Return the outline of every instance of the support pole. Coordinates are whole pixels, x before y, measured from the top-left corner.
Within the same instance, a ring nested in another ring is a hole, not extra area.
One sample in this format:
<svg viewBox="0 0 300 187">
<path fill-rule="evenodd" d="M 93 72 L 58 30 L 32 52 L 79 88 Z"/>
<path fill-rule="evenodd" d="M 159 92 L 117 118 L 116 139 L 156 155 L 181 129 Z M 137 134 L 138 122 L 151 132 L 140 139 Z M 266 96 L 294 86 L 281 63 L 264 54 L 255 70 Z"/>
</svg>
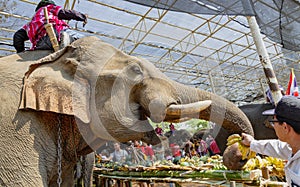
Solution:
<svg viewBox="0 0 300 187">
<path fill-rule="evenodd" d="M 263 65 L 263 69 L 272 95 L 275 104 L 276 106 L 282 96 L 275 73 L 272 66 L 271 62 L 262 38 L 260 32 L 255 16 L 247 16 L 248 23 L 254 40 L 261 64 Z"/>
<path fill-rule="evenodd" d="M 210 83 L 212 89 L 212 93 L 216 93 L 214 82 L 211 74 L 211 72 L 210 70 L 208 74 Z"/>
</svg>

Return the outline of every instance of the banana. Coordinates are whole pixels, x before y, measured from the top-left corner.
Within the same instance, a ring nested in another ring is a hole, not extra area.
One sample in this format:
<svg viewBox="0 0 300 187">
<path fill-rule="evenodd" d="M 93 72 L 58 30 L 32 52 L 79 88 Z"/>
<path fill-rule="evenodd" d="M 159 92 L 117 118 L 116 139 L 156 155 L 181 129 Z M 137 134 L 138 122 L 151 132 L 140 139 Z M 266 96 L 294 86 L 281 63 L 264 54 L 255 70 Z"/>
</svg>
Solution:
<svg viewBox="0 0 300 187">
<path fill-rule="evenodd" d="M 234 134 L 230 135 L 227 139 L 227 144 L 225 145 L 229 146 L 233 144 L 242 140 L 241 136 L 238 134 Z"/>
<path fill-rule="evenodd" d="M 250 148 L 250 147 L 243 145 L 240 141 L 238 147 L 240 151 L 242 154 L 242 160 L 253 158 L 256 156 L 256 152 L 251 151 Z"/>
<path fill-rule="evenodd" d="M 248 148 L 250 152 L 249 151 L 248 159 L 251 158 L 257 157 L 256 156 L 256 152 L 252 151 L 251 151 L 249 147 L 246 148 Z"/>
<path fill-rule="evenodd" d="M 232 140 L 228 141 L 226 145 L 229 146 L 235 143 L 241 141 L 237 138 L 233 139 L 230 139 Z"/>
<path fill-rule="evenodd" d="M 243 160 L 247 159 L 248 151 L 245 146 L 243 146 L 240 142 L 238 145 L 238 149 L 239 149 L 242 155 L 242 160 Z"/>
<path fill-rule="evenodd" d="M 233 144 L 242 140 L 241 136 L 238 134 L 234 134 L 230 135 L 227 139 L 227 144 L 225 145 L 229 146 Z"/>
<path fill-rule="evenodd" d="M 243 167 L 244 170 L 249 171 L 257 168 L 257 165 L 256 158 L 252 158 L 250 159 L 249 159 L 245 165 Z"/>
<path fill-rule="evenodd" d="M 230 135 L 227 139 L 227 141 L 229 141 L 233 139 L 240 138 L 241 140 L 241 136 L 238 134 L 234 134 Z"/>
</svg>

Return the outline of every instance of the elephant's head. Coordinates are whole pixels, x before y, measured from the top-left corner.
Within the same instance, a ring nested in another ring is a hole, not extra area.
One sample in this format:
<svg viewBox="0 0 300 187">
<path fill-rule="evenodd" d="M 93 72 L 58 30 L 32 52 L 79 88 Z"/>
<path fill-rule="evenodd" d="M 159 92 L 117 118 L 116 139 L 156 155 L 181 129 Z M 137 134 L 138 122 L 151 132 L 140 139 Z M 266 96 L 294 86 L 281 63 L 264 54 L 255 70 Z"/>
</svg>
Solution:
<svg viewBox="0 0 300 187">
<path fill-rule="evenodd" d="M 42 59 L 37 63 L 32 65 L 26 74 L 24 80 L 24 86 L 20 108 L 30 108 L 35 110 L 48 111 L 75 116 L 82 130 L 89 126 L 94 135 L 102 139 L 110 140 L 115 139 L 122 142 L 135 139 L 142 139 L 149 143 L 157 143 L 158 139 L 147 119 L 148 117 L 155 122 L 167 121 L 172 122 L 177 122 L 193 118 L 202 118 L 219 124 L 231 132 L 245 132 L 253 134 L 251 126 L 246 116 L 232 103 L 223 98 L 208 92 L 182 85 L 171 80 L 146 60 L 128 55 L 94 37 L 87 37 L 76 41 L 71 45 Z"/>
</svg>

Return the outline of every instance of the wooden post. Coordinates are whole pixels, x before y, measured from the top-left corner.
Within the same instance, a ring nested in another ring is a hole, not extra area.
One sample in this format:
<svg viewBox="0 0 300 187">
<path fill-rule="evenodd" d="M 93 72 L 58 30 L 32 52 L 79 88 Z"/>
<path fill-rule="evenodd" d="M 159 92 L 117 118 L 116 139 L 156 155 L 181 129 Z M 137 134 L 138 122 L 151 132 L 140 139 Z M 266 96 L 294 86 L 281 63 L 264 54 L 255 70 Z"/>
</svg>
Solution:
<svg viewBox="0 0 300 187">
<path fill-rule="evenodd" d="M 53 27 L 51 23 L 49 23 L 49 19 L 47 9 L 46 7 L 43 8 L 46 21 L 46 24 L 44 25 L 47 33 L 50 39 L 50 41 L 54 50 L 54 51 L 58 51 L 59 50 L 59 46 L 56 35 L 54 31 Z"/>
<path fill-rule="evenodd" d="M 267 79 L 268 84 L 270 88 L 270 89 L 275 105 L 278 103 L 282 96 L 278 83 L 277 79 L 274 72 L 271 62 L 262 38 L 260 32 L 258 25 L 254 16 L 247 16 L 247 18 L 254 42 L 256 46 L 257 52 L 259 56 L 260 61 L 263 66 L 264 72 Z"/>
<path fill-rule="evenodd" d="M 263 178 L 268 180 L 269 179 L 270 179 L 269 171 L 267 167 L 264 167 L 260 170 L 262 170 L 262 176 Z"/>
<path fill-rule="evenodd" d="M 97 187 L 101 187 L 101 184 L 103 184 L 102 180 L 103 180 L 100 176 L 96 175 L 98 176 L 94 176 L 95 182 L 95 186 Z"/>
<path fill-rule="evenodd" d="M 230 181 L 230 187 L 236 187 L 236 181 Z"/>
</svg>

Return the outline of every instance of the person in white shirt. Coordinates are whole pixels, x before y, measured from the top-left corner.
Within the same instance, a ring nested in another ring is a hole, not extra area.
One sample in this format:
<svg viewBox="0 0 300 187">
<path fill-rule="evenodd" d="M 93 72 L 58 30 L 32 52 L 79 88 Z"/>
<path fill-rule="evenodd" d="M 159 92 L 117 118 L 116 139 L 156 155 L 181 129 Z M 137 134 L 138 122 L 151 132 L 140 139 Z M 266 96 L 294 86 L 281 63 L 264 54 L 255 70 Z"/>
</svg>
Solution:
<svg viewBox="0 0 300 187">
<path fill-rule="evenodd" d="M 283 96 L 275 108 L 264 112 L 263 111 L 263 115 L 272 115 L 274 119 L 270 120 L 270 124 L 274 127 L 278 140 L 256 140 L 250 135 L 242 133 L 242 143 L 247 146 L 250 146 L 251 150 L 261 154 L 279 158 L 287 160 L 287 162 L 284 169 L 287 182 L 290 187 L 300 187 L 300 99 L 296 97 L 292 96 Z"/>
<path fill-rule="evenodd" d="M 111 153 L 108 159 L 113 161 L 116 162 L 125 162 L 127 157 L 128 157 L 128 154 L 126 150 L 121 149 L 120 144 L 121 143 L 115 142 L 114 145 L 114 152 Z"/>
</svg>

